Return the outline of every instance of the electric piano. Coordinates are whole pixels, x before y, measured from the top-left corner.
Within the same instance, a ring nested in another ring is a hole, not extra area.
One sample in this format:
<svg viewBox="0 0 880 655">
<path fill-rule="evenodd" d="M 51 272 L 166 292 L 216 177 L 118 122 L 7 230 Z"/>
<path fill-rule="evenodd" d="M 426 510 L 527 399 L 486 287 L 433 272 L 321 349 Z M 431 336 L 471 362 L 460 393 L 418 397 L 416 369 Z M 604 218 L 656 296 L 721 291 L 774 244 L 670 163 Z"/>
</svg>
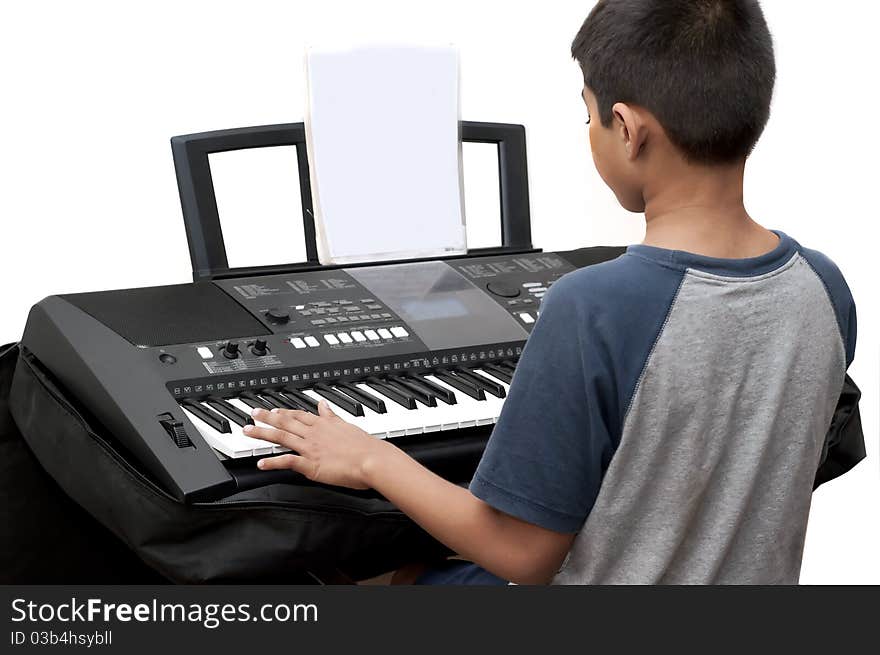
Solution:
<svg viewBox="0 0 880 655">
<path fill-rule="evenodd" d="M 524 132 L 521 126 L 464 122 L 461 139 L 498 145 L 502 219 L 502 245 L 455 257 L 336 266 L 317 263 L 303 124 L 278 125 L 174 137 L 172 146 L 195 281 L 178 285 L 50 296 L 32 308 L 21 344 L 115 438 L 130 457 L 172 494 L 184 502 L 219 499 L 245 488 L 278 482 L 286 472 L 257 471 L 254 459 L 281 451 L 280 447 L 243 434 L 252 407 L 287 408 L 316 412 L 318 400 L 325 399 L 336 413 L 377 438 L 392 440 L 435 470 L 465 462 L 473 468 L 503 407 L 524 344 L 541 310 L 542 297 L 556 280 L 572 270 L 619 256 L 621 248 L 592 248 L 548 254 L 531 247 Z M 307 261 L 289 265 L 236 269 L 228 266 L 208 159 L 209 153 L 286 144 L 297 147 Z"/>
</svg>

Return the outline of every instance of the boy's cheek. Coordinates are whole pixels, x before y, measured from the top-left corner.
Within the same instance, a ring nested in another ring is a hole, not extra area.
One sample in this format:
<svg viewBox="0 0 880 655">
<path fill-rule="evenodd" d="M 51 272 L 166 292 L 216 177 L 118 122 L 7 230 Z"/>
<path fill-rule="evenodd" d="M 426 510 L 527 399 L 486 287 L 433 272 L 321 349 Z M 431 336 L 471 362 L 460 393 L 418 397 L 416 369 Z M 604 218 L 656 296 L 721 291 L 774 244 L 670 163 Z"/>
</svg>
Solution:
<svg viewBox="0 0 880 655">
<path fill-rule="evenodd" d="M 593 158 L 597 171 L 604 182 L 615 195 L 622 207 L 628 211 L 637 213 L 643 212 L 645 208 L 642 190 L 637 180 L 632 180 L 625 162 L 616 161 L 613 156 L 609 156 L 597 148 L 593 148 Z"/>
</svg>

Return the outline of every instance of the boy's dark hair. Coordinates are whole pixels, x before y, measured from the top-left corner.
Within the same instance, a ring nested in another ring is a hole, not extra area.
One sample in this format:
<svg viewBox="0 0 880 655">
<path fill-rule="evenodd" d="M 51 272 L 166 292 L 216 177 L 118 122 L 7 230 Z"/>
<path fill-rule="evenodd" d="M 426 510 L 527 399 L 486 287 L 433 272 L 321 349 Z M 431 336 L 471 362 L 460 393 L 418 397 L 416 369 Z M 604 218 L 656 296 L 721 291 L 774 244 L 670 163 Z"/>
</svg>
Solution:
<svg viewBox="0 0 880 655">
<path fill-rule="evenodd" d="M 613 118 L 612 107 L 616 101 L 641 105 L 654 114 L 672 141 L 690 161 L 706 164 L 733 163 L 749 156 L 768 121 L 776 71 L 772 39 L 758 0 L 600 0 L 584 23 L 573 42 L 572 55 L 582 67 L 585 84 L 597 97 L 602 125 L 609 126 Z"/>
</svg>

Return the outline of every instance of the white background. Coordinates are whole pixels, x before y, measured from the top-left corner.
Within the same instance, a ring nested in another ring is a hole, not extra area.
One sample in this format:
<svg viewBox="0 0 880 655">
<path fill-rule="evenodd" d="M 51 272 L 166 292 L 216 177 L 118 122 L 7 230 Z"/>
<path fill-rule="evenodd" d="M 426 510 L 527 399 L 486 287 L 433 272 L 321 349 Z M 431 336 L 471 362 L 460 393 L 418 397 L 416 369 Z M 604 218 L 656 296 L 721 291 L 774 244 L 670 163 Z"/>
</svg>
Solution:
<svg viewBox="0 0 880 655">
<path fill-rule="evenodd" d="M 639 241 L 644 231 L 641 218 L 622 211 L 592 168 L 579 93 L 580 73 L 568 54 L 571 41 L 592 2 L 382 2 L 150 2 L 29 2 L 4 3 L 0 15 L 0 220 L 2 224 L 0 271 L 5 284 L 0 325 L 0 343 L 19 339 L 29 306 L 47 294 L 187 282 L 190 270 L 168 140 L 172 135 L 231 127 L 303 120 L 305 92 L 302 58 L 306 44 L 384 42 L 455 43 L 462 53 L 462 119 L 522 123 L 527 125 L 534 243 L 547 250 Z M 803 583 L 880 583 L 880 477 L 878 473 L 878 379 L 880 311 L 877 288 L 878 156 L 880 141 L 876 127 L 878 43 L 875 32 L 880 13 L 872 0 L 805 1 L 765 0 L 763 5 L 776 40 L 779 78 L 771 122 L 748 168 L 747 205 L 754 218 L 832 256 L 849 280 L 859 311 L 859 345 L 852 374 L 864 391 L 862 409 L 870 460 L 815 494 L 802 573 Z M 260 230 L 254 229 L 253 249 L 260 248 Z"/>
</svg>

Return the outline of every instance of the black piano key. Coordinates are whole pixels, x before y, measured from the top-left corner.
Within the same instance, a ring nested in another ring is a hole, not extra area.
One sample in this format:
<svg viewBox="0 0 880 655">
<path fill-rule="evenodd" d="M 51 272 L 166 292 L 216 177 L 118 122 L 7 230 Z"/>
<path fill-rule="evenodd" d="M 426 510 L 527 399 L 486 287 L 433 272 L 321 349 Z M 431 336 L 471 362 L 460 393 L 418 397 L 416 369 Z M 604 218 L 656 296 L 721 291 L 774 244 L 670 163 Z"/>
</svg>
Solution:
<svg viewBox="0 0 880 655">
<path fill-rule="evenodd" d="M 267 405 L 269 409 L 287 409 L 288 407 L 284 404 L 270 396 L 265 395 L 261 393 L 259 396 L 262 401 Z"/>
<path fill-rule="evenodd" d="M 308 411 L 314 414 L 318 414 L 318 403 L 316 400 L 305 394 L 300 390 L 293 387 L 286 386 L 283 390 L 284 394 L 300 405 L 303 410 Z"/>
<path fill-rule="evenodd" d="M 421 384 L 429 389 L 439 398 L 448 404 L 457 404 L 457 399 L 454 393 L 449 389 L 436 384 L 435 382 L 426 378 L 421 375 L 417 375 L 413 377 Z"/>
<path fill-rule="evenodd" d="M 223 399 L 211 397 L 203 401 L 213 409 L 224 416 L 231 421 L 242 427 L 246 425 L 254 425 L 253 419 L 247 414 Z"/>
<path fill-rule="evenodd" d="M 512 375 L 515 370 L 515 364 L 510 360 L 504 360 L 496 364 L 504 370 L 508 371 Z"/>
<path fill-rule="evenodd" d="M 197 402 L 189 400 L 182 400 L 179 404 L 203 421 L 219 432 L 229 434 L 231 430 L 227 419 Z"/>
<path fill-rule="evenodd" d="M 301 410 L 301 405 L 293 401 L 289 398 L 275 391 L 267 389 L 259 391 L 260 395 L 268 400 L 277 404 L 282 409 Z"/>
<path fill-rule="evenodd" d="M 414 396 L 405 393 L 393 387 L 377 377 L 372 376 L 367 379 L 365 383 L 378 393 L 408 409 L 416 409 L 416 401 Z"/>
<path fill-rule="evenodd" d="M 364 416 L 363 406 L 358 402 L 349 398 L 343 394 L 338 392 L 326 384 L 322 383 L 318 383 L 314 385 L 314 391 L 329 401 L 337 405 L 353 416 Z"/>
<path fill-rule="evenodd" d="M 269 410 L 273 409 L 275 405 L 249 391 L 244 391 L 239 394 L 238 398 L 243 402 L 249 406 L 256 409 L 265 409 Z"/>
<path fill-rule="evenodd" d="M 473 383 L 467 380 L 457 376 L 450 372 L 445 370 L 437 370 L 434 374 L 435 377 L 455 388 L 478 401 L 486 401 L 485 394 L 482 388 L 478 387 Z"/>
<path fill-rule="evenodd" d="M 506 394 L 504 387 L 499 383 L 488 379 L 463 367 L 458 367 L 453 369 L 456 374 L 472 382 L 480 388 L 489 393 L 499 398 L 504 398 Z"/>
<path fill-rule="evenodd" d="M 493 363 L 482 364 L 482 369 L 494 377 L 508 384 L 512 383 L 512 374 Z"/>
<path fill-rule="evenodd" d="M 340 382 L 335 385 L 337 390 L 353 399 L 358 401 L 372 410 L 380 414 L 387 412 L 384 401 L 376 397 L 362 389 L 352 384 L 344 382 Z"/>
<path fill-rule="evenodd" d="M 403 390 L 414 396 L 417 401 L 428 407 L 437 407 L 437 402 L 436 398 L 432 392 L 411 381 L 407 377 L 389 375 L 387 378 L 396 388 Z"/>
</svg>

